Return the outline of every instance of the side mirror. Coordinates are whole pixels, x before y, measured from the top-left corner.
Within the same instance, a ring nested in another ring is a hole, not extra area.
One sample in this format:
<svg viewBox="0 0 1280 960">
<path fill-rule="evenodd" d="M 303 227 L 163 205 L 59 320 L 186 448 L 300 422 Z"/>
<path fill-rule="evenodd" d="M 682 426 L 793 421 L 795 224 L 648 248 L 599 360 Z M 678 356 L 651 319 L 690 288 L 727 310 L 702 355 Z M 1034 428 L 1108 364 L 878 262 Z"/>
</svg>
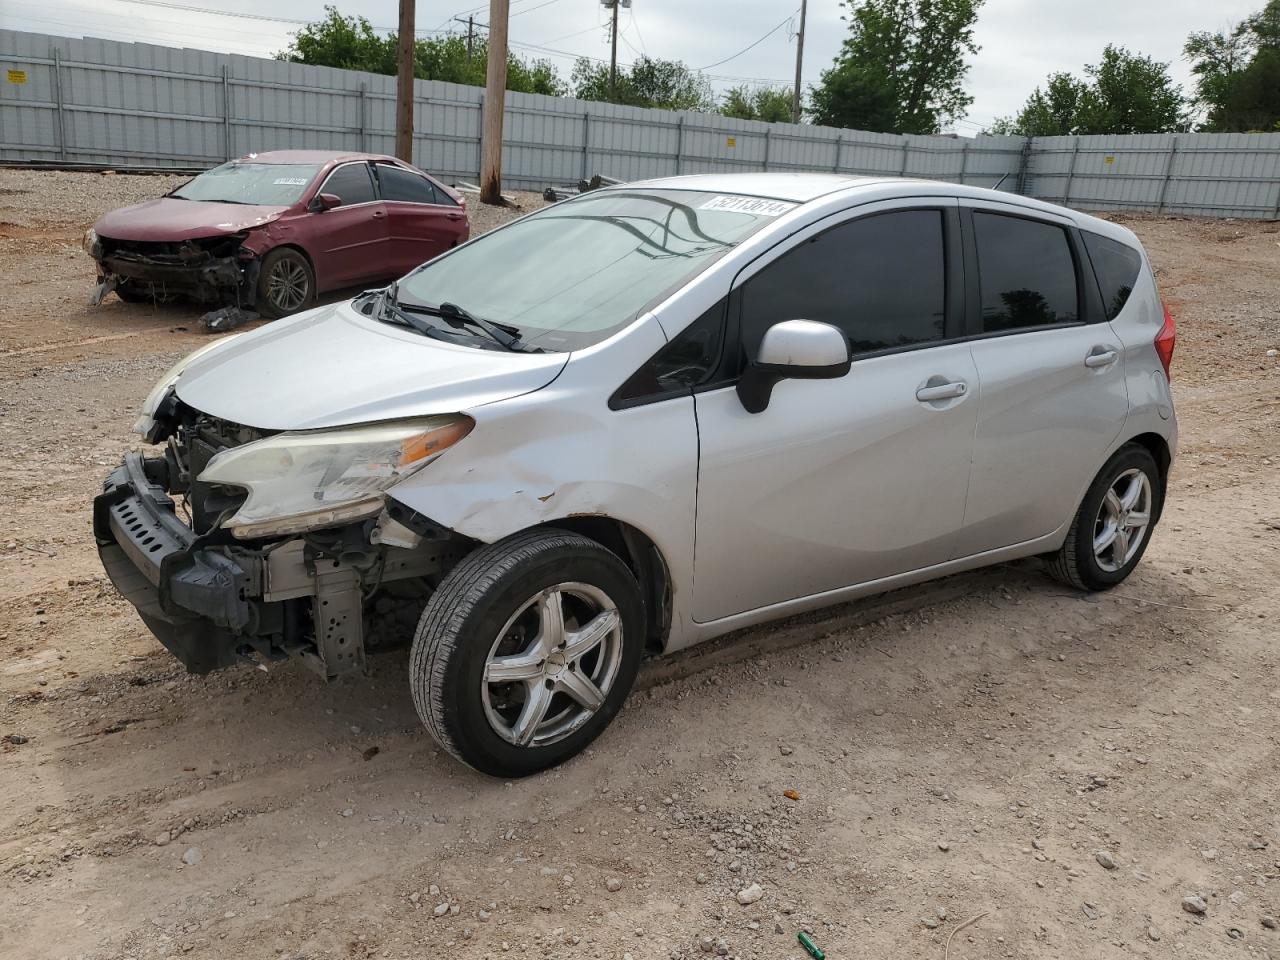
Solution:
<svg viewBox="0 0 1280 960">
<path fill-rule="evenodd" d="M 800 319 L 778 322 L 766 331 L 761 341 L 757 356 L 742 373 L 737 384 L 737 394 L 748 413 L 761 413 L 769 404 L 773 387 L 783 379 L 832 379 L 841 377 L 849 372 L 851 365 L 850 349 L 846 335 L 831 324 Z"/>
<path fill-rule="evenodd" d="M 329 193 L 320 193 L 310 202 L 309 209 L 313 212 L 322 212 L 330 210 L 341 205 L 342 201 L 341 197 L 335 194 Z"/>
</svg>

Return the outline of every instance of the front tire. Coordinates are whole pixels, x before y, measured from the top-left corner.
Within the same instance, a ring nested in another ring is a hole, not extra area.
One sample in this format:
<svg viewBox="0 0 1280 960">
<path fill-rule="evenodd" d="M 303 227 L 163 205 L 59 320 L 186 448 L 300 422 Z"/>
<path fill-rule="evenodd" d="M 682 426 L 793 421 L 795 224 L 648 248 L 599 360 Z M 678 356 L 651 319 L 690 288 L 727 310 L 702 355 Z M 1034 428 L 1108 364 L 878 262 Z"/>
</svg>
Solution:
<svg viewBox="0 0 1280 960">
<path fill-rule="evenodd" d="M 307 258 L 297 249 L 284 247 L 270 251 L 263 259 L 259 273 L 256 297 L 256 305 L 262 314 L 273 319 L 282 317 L 307 308 L 314 302 L 316 295 L 316 280 L 314 272 Z"/>
<path fill-rule="evenodd" d="M 479 771 L 495 776 L 524 777 L 562 762 L 580 752 L 601 733 L 619 711 L 635 679 L 643 648 L 645 614 L 638 583 L 621 559 L 594 540 L 566 531 L 543 529 L 523 532 L 473 552 L 448 574 L 427 603 L 413 643 L 409 677 L 415 706 L 423 723 L 446 751 Z"/>
<path fill-rule="evenodd" d="M 1138 444 L 1127 444 L 1115 453 L 1098 474 L 1079 507 L 1062 548 L 1048 558 L 1050 572 L 1058 579 L 1081 590 L 1098 591 L 1111 588 L 1127 578 L 1144 554 L 1162 507 L 1164 489 L 1158 467 L 1150 452 Z"/>
</svg>

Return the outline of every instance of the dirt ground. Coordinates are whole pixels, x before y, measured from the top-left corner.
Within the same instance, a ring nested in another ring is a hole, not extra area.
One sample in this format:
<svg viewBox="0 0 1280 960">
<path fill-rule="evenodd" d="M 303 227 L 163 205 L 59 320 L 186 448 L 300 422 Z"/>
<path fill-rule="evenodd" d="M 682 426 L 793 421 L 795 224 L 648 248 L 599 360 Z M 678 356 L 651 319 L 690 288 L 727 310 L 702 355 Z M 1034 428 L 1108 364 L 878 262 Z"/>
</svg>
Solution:
<svg viewBox="0 0 1280 960">
<path fill-rule="evenodd" d="M 1266 352 L 1280 348 L 1280 223 L 1133 219 L 1181 327 L 1174 378 L 1183 438 L 1164 520 L 1133 579 L 1108 595 L 1077 595 L 1046 578 L 1036 561 L 1007 565 L 732 638 L 649 665 L 618 722 L 583 756 L 555 771 L 513 784 L 473 774 L 437 750 L 410 705 L 404 656 L 374 657 L 369 678 L 326 686 L 298 665 L 188 678 L 105 581 L 91 541 L 89 501 L 127 447 L 136 406 L 168 364 L 200 344 L 195 310 L 86 303 L 93 275 L 79 236 L 102 210 L 162 192 L 165 178 L 0 172 L 0 738 L 0 958 L 465 958 L 803 957 L 796 932 L 807 928 L 829 958 L 1280 957 L 1280 751 L 1280 361 Z M 755 882 L 764 897 L 743 907 L 734 894 Z M 1205 914 L 1184 910 L 1186 896 L 1203 897 Z"/>
</svg>

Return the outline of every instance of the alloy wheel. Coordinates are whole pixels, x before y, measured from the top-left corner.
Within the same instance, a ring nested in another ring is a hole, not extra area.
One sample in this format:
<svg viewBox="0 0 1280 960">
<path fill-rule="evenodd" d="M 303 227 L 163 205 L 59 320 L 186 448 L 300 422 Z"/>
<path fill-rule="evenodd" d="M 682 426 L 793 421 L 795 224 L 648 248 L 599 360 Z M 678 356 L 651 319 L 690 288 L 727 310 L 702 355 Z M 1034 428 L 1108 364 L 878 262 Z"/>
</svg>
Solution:
<svg viewBox="0 0 1280 960">
<path fill-rule="evenodd" d="M 1113 573 L 1123 568 L 1138 552 L 1150 526 L 1152 507 L 1152 488 L 1147 473 L 1132 467 L 1120 474 L 1112 483 L 1104 497 L 1094 524 L 1093 549 L 1096 562 L 1102 570 Z"/>
<path fill-rule="evenodd" d="M 301 264 L 287 257 L 279 260 L 274 266 L 268 279 L 267 293 L 272 303 L 278 310 L 288 313 L 297 309 L 306 301 L 309 292 L 309 282 L 306 270 Z"/>
<path fill-rule="evenodd" d="M 604 705 L 621 664 L 623 649 L 622 621 L 615 603 L 601 588 L 578 582 L 566 582 L 543 590 L 523 603 L 500 632 L 486 658 L 481 692 L 486 716 L 494 731 L 509 743 L 523 747 L 545 746 L 566 738 L 581 727 Z"/>
</svg>

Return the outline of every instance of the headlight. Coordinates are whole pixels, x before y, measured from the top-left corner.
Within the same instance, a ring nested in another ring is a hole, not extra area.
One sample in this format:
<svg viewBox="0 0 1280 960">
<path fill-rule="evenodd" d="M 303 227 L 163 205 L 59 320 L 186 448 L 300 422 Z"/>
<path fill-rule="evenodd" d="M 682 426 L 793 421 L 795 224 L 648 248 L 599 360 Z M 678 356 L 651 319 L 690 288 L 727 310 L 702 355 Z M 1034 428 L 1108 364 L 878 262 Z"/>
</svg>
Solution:
<svg viewBox="0 0 1280 960">
<path fill-rule="evenodd" d="M 224 523 L 237 538 L 284 535 L 353 522 L 377 514 L 382 508 L 385 490 L 435 459 L 470 432 L 475 421 L 463 415 L 449 415 L 324 431 L 285 433 L 226 450 L 213 457 L 198 478 L 199 482 L 242 487 L 249 495 L 238 511 Z"/>
<path fill-rule="evenodd" d="M 183 372 L 192 362 L 224 344 L 240 334 L 236 333 L 218 339 L 205 345 L 188 355 L 173 366 L 164 374 L 143 402 L 139 417 L 131 429 L 146 439 L 154 422 L 154 416 L 160 404 Z"/>
<path fill-rule="evenodd" d="M 88 228 L 84 234 L 82 240 L 82 249 L 91 256 L 96 256 L 95 252 L 98 242 L 98 237 L 94 228 Z"/>
</svg>

